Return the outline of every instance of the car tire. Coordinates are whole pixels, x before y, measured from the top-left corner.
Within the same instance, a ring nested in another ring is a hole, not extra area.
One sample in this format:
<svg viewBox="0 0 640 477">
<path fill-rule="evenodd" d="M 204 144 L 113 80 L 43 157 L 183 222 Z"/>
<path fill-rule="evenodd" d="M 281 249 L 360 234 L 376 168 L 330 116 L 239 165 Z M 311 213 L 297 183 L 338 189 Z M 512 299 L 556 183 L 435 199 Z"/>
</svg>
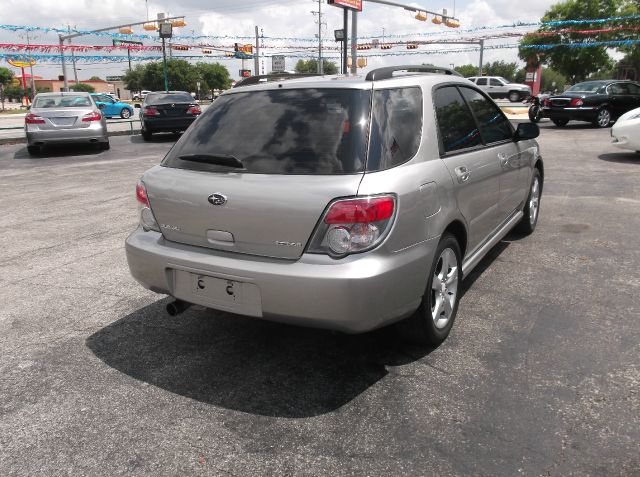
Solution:
<svg viewBox="0 0 640 477">
<path fill-rule="evenodd" d="M 569 120 L 565 119 L 552 119 L 552 122 L 558 127 L 564 127 L 568 124 Z"/>
<path fill-rule="evenodd" d="M 515 91 L 511 91 L 508 95 L 508 98 L 510 102 L 517 102 L 521 100 L 521 95 L 519 92 Z"/>
<path fill-rule="evenodd" d="M 542 118 L 542 114 L 543 112 L 541 107 L 537 105 L 533 105 L 528 109 L 528 114 L 530 121 L 534 123 L 538 123 Z"/>
<path fill-rule="evenodd" d="M 141 132 L 142 137 L 144 141 L 151 141 L 152 139 L 152 133 L 144 129 L 142 129 Z"/>
<path fill-rule="evenodd" d="M 109 150 L 110 148 L 110 144 L 108 140 L 107 142 L 103 142 L 99 143 L 99 145 L 100 149 L 105 150 Z"/>
<path fill-rule="evenodd" d="M 457 311 L 461 289 L 462 263 L 459 244 L 453 235 L 446 233 L 442 237 L 436 249 L 429 273 L 426 289 L 419 307 L 412 316 L 398 323 L 397 327 L 400 335 L 403 339 L 420 345 L 437 346 L 446 339 L 453 325 Z M 441 280 L 446 277 L 445 282 Z"/>
<path fill-rule="evenodd" d="M 128 119 L 131 117 L 132 113 L 128 108 L 123 108 L 120 113 L 120 117 L 123 119 Z"/>
<path fill-rule="evenodd" d="M 540 203 L 543 185 L 542 179 L 539 170 L 535 168 L 529 191 L 523 212 L 523 217 L 516 227 L 517 231 L 525 235 L 532 234 L 536 227 L 539 214 Z"/>
<path fill-rule="evenodd" d="M 39 146 L 35 146 L 29 145 L 28 144 L 27 149 L 28 154 L 32 156 L 37 155 L 41 152 L 41 147 Z"/>
<path fill-rule="evenodd" d="M 611 123 L 612 118 L 611 117 L 611 111 L 606 107 L 604 107 L 600 109 L 599 108 L 596 119 L 594 122 L 595 127 L 604 128 L 608 127 Z"/>
</svg>

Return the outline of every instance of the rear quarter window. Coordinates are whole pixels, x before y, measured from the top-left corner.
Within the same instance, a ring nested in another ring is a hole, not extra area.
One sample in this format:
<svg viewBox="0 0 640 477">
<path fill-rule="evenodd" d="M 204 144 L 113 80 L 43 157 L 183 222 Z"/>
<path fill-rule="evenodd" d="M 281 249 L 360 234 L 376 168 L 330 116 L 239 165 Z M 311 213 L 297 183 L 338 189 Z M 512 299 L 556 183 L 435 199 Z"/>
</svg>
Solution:
<svg viewBox="0 0 640 477">
<path fill-rule="evenodd" d="M 389 169 L 408 161 L 417 153 L 421 140 L 423 120 L 423 105 L 422 92 L 419 87 L 408 87 L 404 88 L 398 88 L 375 90 L 373 94 L 371 134 L 367 164 L 367 171 L 376 171 Z"/>
</svg>

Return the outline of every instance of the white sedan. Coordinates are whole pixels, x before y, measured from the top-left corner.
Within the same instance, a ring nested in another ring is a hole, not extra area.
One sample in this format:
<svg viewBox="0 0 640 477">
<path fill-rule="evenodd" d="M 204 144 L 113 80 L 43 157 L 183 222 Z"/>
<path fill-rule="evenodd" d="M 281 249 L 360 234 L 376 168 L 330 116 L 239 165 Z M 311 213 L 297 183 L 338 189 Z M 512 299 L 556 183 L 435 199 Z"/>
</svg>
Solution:
<svg viewBox="0 0 640 477">
<path fill-rule="evenodd" d="M 618 118 L 611 130 L 612 140 L 613 145 L 620 148 L 632 150 L 640 153 L 640 108 L 637 108 L 626 113 Z"/>
</svg>

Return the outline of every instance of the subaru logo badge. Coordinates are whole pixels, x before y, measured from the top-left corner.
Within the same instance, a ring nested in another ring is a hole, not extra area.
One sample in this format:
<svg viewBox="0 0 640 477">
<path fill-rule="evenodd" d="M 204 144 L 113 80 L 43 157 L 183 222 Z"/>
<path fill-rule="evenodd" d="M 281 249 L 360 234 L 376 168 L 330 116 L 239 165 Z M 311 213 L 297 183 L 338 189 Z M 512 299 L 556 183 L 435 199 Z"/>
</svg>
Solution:
<svg viewBox="0 0 640 477">
<path fill-rule="evenodd" d="M 212 193 L 208 198 L 208 202 L 209 202 L 213 205 L 219 206 L 223 206 L 227 202 L 227 198 L 225 195 L 218 193 Z"/>
</svg>

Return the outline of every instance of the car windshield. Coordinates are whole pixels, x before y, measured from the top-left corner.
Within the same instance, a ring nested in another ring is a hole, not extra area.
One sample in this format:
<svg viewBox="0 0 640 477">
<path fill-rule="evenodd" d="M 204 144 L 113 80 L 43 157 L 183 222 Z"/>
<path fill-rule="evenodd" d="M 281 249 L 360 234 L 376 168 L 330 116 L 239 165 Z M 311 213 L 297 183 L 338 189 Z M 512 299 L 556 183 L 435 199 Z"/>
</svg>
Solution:
<svg viewBox="0 0 640 477">
<path fill-rule="evenodd" d="M 602 82 L 596 82 L 592 81 L 588 82 L 579 83 L 570 87 L 565 91 L 570 92 L 579 92 L 596 93 L 601 89 L 605 87 Z"/>
<path fill-rule="evenodd" d="M 40 96 L 36 97 L 32 108 L 64 108 L 89 107 L 93 106 L 91 99 L 85 95 L 49 95 L 45 96 Z"/>
<path fill-rule="evenodd" d="M 191 103 L 195 100 L 187 93 L 151 93 L 147 94 L 145 102 L 151 105 L 157 104 L 178 103 Z"/>
<path fill-rule="evenodd" d="M 214 158 L 209 164 L 206 160 L 194 162 L 185 158 L 197 156 L 230 157 L 240 162 L 243 172 L 274 174 L 344 174 L 362 172 L 365 166 L 367 133 L 369 126 L 371 92 L 351 89 L 279 89 L 274 90 L 236 93 L 220 96 L 184 135 L 163 161 L 163 166 L 197 170 L 230 171 L 228 167 L 222 166 Z"/>
</svg>

